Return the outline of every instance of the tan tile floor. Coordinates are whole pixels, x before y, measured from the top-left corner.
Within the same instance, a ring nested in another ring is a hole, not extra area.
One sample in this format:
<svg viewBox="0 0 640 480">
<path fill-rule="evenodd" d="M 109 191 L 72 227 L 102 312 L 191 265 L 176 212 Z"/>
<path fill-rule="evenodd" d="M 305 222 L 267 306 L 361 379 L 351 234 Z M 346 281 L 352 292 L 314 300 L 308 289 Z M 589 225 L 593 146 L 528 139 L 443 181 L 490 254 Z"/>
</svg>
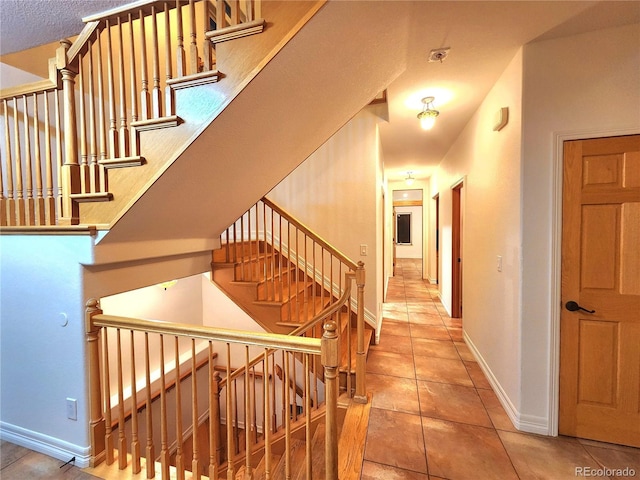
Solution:
<svg viewBox="0 0 640 480">
<path fill-rule="evenodd" d="M 640 478 L 640 449 L 619 446 L 565 437 L 554 438 L 522 433 L 516 430 L 462 338 L 462 320 L 449 318 L 437 297 L 437 289 L 421 279 L 419 260 L 400 260 L 395 276 L 389 283 L 380 343 L 372 347 L 367 363 L 368 379 L 367 389 L 373 393 L 372 405 L 361 479 L 366 480 L 492 480 L 524 479 L 551 480 L 577 479 L 575 467 L 608 468 L 632 468 L 636 471 L 634 478 Z M 593 476 L 589 478 L 619 478 Z"/>
</svg>

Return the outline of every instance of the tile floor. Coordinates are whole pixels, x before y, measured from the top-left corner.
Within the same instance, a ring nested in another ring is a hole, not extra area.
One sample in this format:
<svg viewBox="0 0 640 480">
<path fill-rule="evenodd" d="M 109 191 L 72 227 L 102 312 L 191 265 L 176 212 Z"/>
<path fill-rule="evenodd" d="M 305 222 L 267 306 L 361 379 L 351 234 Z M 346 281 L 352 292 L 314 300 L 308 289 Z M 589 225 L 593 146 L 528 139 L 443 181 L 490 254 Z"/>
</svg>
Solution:
<svg viewBox="0 0 640 480">
<path fill-rule="evenodd" d="M 559 480 L 580 478 L 576 473 L 576 467 L 588 467 L 596 470 L 605 467 L 612 469 L 629 467 L 635 471 L 633 478 L 640 478 L 640 449 L 619 446 L 565 437 L 553 438 L 518 432 L 513 426 L 471 353 L 463 341 L 461 320 L 449 318 L 437 297 L 437 289 L 420 279 L 420 260 L 400 260 L 395 276 L 390 282 L 384 310 L 384 318 L 379 345 L 372 346 L 367 363 L 367 387 L 373 394 L 373 398 L 361 479 L 409 480 L 487 480 L 530 479 Z M 630 478 L 593 475 L 590 478 Z"/>
</svg>

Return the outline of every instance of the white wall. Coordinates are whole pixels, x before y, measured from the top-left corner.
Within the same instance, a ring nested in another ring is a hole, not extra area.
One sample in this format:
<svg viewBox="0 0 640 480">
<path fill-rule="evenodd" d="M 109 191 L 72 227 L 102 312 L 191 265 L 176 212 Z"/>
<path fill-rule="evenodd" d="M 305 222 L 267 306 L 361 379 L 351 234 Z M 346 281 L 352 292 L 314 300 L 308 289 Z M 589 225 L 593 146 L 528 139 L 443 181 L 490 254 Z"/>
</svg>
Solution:
<svg viewBox="0 0 640 480">
<path fill-rule="evenodd" d="M 90 236 L 25 236 L 1 235 L 0 240 L 1 263 L 0 268 L 1 291 L 0 296 L 0 398 L 1 432 L 3 438 L 66 461 L 76 455 L 78 465 L 87 464 L 89 441 L 88 431 L 89 417 L 87 401 L 88 381 L 86 368 L 84 306 L 83 289 L 79 263 L 89 261 L 93 240 Z M 66 419 L 66 397 L 78 399 L 77 421 Z"/>
<path fill-rule="evenodd" d="M 382 221 L 381 198 L 382 180 L 378 172 L 380 159 L 378 151 L 377 117 L 365 109 L 352 119 L 293 172 L 269 193 L 268 197 L 302 222 L 312 228 L 352 260 L 365 262 L 366 274 L 365 307 L 372 316 L 377 316 L 378 302 L 382 302 L 378 278 L 379 246 L 379 230 L 378 223 Z M 368 256 L 360 257 L 360 244 L 368 245 Z"/>
<path fill-rule="evenodd" d="M 506 402 L 511 404 L 511 413 L 517 414 L 521 399 L 520 394 L 519 348 L 520 340 L 520 266 L 521 256 L 520 169 L 522 52 L 518 51 L 437 169 L 431 181 L 432 192 L 424 197 L 430 199 L 437 193 L 440 197 L 440 247 L 441 273 L 439 286 L 443 304 L 451 312 L 452 248 L 452 186 L 464 179 L 465 211 L 462 245 L 463 251 L 463 328 L 472 348 Z M 509 107 L 509 124 L 500 132 L 492 131 L 495 113 L 504 106 Z M 496 271 L 496 255 L 503 256 L 503 272 Z"/>
<path fill-rule="evenodd" d="M 557 382 L 555 339 L 558 331 L 559 295 L 560 199 L 556 196 L 561 189 L 561 175 L 557 169 L 561 164 L 561 140 L 640 132 L 640 25 L 636 24 L 526 45 L 524 52 L 523 150 L 522 235 L 523 248 L 522 307 L 522 413 L 531 417 L 529 421 L 543 423 L 553 419 L 558 407 L 550 401 Z M 549 433 L 555 433 L 552 424 Z"/>
</svg>

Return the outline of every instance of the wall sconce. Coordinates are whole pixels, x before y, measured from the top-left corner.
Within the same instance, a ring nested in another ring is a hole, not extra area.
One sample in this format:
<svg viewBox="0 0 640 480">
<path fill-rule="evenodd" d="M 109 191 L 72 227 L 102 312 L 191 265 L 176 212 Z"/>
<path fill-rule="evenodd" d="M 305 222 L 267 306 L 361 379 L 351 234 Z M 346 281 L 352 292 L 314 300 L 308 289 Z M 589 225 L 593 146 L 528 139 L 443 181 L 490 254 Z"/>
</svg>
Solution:
<svg viewBox="0 0 640 480">
<path fill-rule="evenodd" d="M 435 121 L 439 114 L 439 111 L 435 110 L 432 103 L 434 99 L 433 95 L 422 99 L 423 109 L 417 116 L 420 121 L 421 128 L 425 130 L 429 130 L 435 125 Z"/>
<path fill-rule="evenodd" d="M 167 289 L 172 287 L 177 284 L 178 280 L 173 280 L 165 282 L 164 282 L 158 285 L 166 291 Z"/>
<path fill-rule="evenodd" d="M 412 172 L 407 172 L 407 176 L 405 179 L 406 184 L 409 186 L 411 186 L 414 182 L 415 179 L 411 176 Z"/>
</svg>

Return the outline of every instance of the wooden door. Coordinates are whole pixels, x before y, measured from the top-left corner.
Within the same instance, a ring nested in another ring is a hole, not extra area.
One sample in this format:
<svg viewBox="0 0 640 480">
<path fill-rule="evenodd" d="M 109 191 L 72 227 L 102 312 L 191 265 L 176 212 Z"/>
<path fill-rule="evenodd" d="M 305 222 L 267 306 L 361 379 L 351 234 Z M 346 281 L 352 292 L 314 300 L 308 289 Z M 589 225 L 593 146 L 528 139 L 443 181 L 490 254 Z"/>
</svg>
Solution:
<svg viewBox="0 0 640 480">
<path fill-rule="evenodd" d="M 452 312 L 451 314 L 452 318 L 462 318 L 463 313 L 462 296 L 463 298 L 462 286 L 463 260 L 462 255 L 463 215 L 462 192 L 463 184 L 461 182 L 452 188 Z"/>
<path fill-rule="evenodd" d="M 562 273 L 562 303 L 560 347 L 560 395 L 559 430 L 560 434 L 640 447 L 640 135 L 566 142 L 564 148 Z"/>
</svg>

